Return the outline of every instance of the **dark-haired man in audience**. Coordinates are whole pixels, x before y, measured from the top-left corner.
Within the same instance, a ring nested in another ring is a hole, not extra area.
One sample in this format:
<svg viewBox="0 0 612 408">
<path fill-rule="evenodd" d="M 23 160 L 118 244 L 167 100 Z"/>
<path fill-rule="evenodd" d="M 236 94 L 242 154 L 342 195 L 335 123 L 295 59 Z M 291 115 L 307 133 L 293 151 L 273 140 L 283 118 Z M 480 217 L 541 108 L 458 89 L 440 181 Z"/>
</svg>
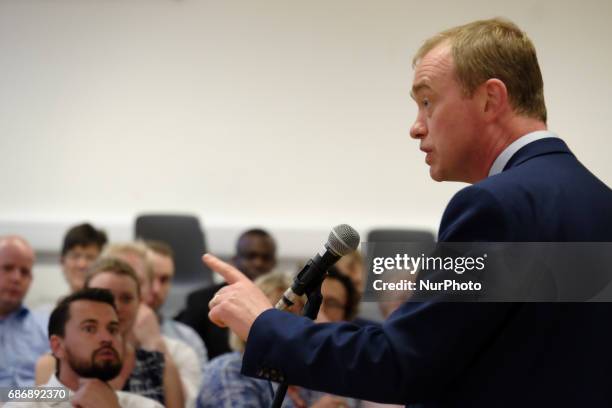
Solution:
<svg viewBox="0 0 612 408">
<path fill-rule="evenodd" d="M 185 324 L 175 320 L 165 318 L 158 312 L 166 300 L 170 291 L 172 283 L 172 279 L 175 273 L 174 254 L 172 248 L 164 242 L 158 241 L 147 241 L 146 244 L 149 250 L 148 254 L 148 258 L 152 271 L 152 277 L 151 294 L 148 304 L 158 315 L 160 322 L 161 333 L 167 337 L 179 340 L 187 344 L 196 352 L 202 366 L 206 363 L 208 359 L 206 349 L 202 340 L 196 332 L 190 327 Z"/>
<path fill-rule="evenodd" d="M 49 342 L 54 356 L 58 362 L 58 371 L 45 386 L 67 388 L 69 393 L 69 400 L 61 402 L 54 401 L 42 402 L 10 402 L 6 407 L 24 408 L 29 407 L 132 408 L 157 408 L 161 406 L 158 402 L 132 393 L 113 390 L 108 382 L 120 373 L 123 363 L 123 343 L 119 328 L 119 322 L 112 293 L 104 289 L 82 289 L 64 298 L 52 312 L 49 322 Z"/>
<path fill-rule="evenodd" d="M 204 342 L 208 352 L 209 359 L 231 351 L 228 341 L 228 330 L 212 324 L 208 318 L 208 304 L 215 294 L 225 283 L 202 288 L 188 295 L 186 308 L 177 316 L 178 320 L 192 327 L 200 336 Z M 274 238 L 266 231 L 262 229 L 249 229 L 241 234 L 237 241 L 236 248 L 236 254 L 232 260 L 234 265 L 242 271 L 252 280 L 271 271 L 276 265 L 276 244 Z"/>
<path fill-rule="evenodd" d="M 61 263 L 64 275 L 69 286 L 71 292 L 82 289 L 84 284 L 86 272 L 94 261 L 98 258 L 104 246 L 107 242 L 107 237 L 104 231 L 96 229 L 90 223 L 83 223 L 72 227 L 67 231 L 64 237 L 61 253 Z"/>
<path fill-rule="evenodd" d="M 69 287 L 69 293 L 82 289 L 84 284 L 86 273 L 89 268 L 99 256 L 103 248 L 107 242 L 107 237 L 104 231 L 97 229 L 87 222 L 70 227 L 65 233 L 62 244 L 60 260 L 63 274 Z M 48 319 L 50 312 L 54 309 L 56 302 L 55 300 L 40 304 L 34 309 L 42 327 L 47 327 Z"/>
<path fill-rule="evenodd" d="M 37 358 L 49 350 L 45 329 L 40 324 L 40 319 L 36 318 L 34 314 L 23 305 L 23 301 L 29 289 L 32 279 L 32 268 L 35 258 L 34 251 L 25 239 L 15 236 L 0 237 L 0 387 L 8 387 L 29 386 L 34 384 L 34 369 Z"/>
</svg>

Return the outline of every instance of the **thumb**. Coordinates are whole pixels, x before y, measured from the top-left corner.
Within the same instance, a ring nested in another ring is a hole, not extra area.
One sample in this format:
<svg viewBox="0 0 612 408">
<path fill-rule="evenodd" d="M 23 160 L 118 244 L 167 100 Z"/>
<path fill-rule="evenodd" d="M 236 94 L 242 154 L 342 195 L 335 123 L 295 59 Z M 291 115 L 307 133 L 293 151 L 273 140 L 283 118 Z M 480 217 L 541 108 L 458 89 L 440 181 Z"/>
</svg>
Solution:
<svg viewBox="0 0 612 408">
<path fill-rule="evenodd" d="M 228 284 L 232 284 L 240 281 L 249 280 L 245 275 L 233 266 L 221 260 L 215 256 L 211 254 L 205 254 L 202 258 L 203 262 L 211 269 L 215 272 L 222 276 Z"/>
</svg>

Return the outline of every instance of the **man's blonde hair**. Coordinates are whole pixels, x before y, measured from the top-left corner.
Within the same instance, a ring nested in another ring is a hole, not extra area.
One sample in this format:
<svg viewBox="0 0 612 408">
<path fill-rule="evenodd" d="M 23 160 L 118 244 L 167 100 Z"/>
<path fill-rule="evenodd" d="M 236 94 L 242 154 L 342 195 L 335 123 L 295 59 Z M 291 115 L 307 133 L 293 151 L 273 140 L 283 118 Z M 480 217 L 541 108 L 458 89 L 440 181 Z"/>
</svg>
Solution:
<svg viewBox="0 0 612 408">
<path fill-rule="evenodd" d="M 501 80 L 507 88 L 510 103 L 516 113 L 546 122 L 547 118 L 543 89 L 543 81 L 534 46 L 528 36 L 509 20 L 496 18 L 487 20 L 480 20 L 445 30 L 426 40 L 413 58 L 414 68 L 424 56 L 437 46 L 447 42 L 450 47 L 455 69 L 455 76 L 467 96 L 472 96 L 477 87 L 489 79 L 495 78 Z"/>
</svg>

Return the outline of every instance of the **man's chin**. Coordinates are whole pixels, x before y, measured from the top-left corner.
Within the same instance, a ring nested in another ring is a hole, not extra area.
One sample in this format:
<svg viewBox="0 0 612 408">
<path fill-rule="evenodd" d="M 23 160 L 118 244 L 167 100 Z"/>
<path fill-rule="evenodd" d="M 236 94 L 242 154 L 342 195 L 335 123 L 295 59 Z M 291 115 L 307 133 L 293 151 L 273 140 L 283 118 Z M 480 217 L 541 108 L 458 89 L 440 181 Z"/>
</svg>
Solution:
<svg viewBox="0 0 612 408">
<path fill-rule="evenodd" d="M 435 169 L 433 168 L 435 167 L 430 166 L 430 172 L 429 170 L 430 176 L 430 178 L 435 181 L 440 182 L 445 181 L 445 180 L 441 173 Z"/>
<path fill-rule="evenodd" d="M 20 296 L 12 295 L 10 296 L 6 296 L 3 300 L 1 305 L 3 309 L 10 310 L 17 310 L 22 304 L 22 302 L 23 296 Z"/>
<path fill-rule="evenodd" d="M 102 381 L 107 382 L 117 377 L 121 371 L 122 366 L 121 362 L 114 360 L 106 360 L 101 364 L 97 365 L 93 371 L 94 373 L 94 377 Z"/>
</svg>

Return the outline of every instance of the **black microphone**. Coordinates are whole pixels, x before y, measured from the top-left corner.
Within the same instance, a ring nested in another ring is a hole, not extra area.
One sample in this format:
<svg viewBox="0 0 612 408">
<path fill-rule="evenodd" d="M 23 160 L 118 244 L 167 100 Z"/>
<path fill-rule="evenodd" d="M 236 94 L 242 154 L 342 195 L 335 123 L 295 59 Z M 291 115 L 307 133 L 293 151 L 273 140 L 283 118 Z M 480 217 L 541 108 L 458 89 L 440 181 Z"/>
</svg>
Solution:
<svg viewBox="0 0 612 408">
<path fill-rule="evenodd" d="M 334 227 L 328 237 L 328 241 L 324 246 L 326 250 L 322 253 L 318 254 L 308 262 L 295 278 L 293 284 L 283 295 L 281 299 L 276 305 L 276 309 L 283 310 L 293 305 L 297 298 L 305 294 L 312 286 L 320 281 L 329 268 L 335 264 L 341 257 L 356 250 L 360 241 L 360 237 L 357 231 L 347 224 L 342 224 Z"/>
</svg>

